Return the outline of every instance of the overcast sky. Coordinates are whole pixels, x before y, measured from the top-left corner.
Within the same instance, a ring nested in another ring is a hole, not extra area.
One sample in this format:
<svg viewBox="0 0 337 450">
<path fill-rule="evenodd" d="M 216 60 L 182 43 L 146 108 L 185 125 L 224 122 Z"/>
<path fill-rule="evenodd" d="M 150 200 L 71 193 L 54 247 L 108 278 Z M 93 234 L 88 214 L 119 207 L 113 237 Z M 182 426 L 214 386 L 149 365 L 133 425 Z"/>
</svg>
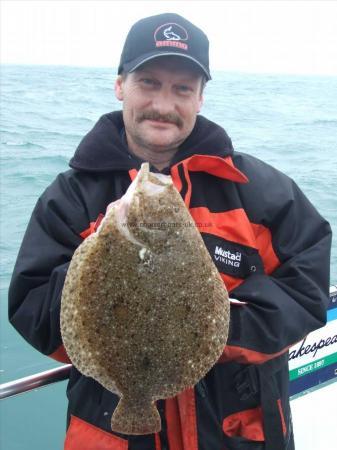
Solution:
<svg viewBox="0 0 337 450">
<path fill-rule="evenodd" d="M 252 1 L 200 1 L 196 0 L 184 1 L 122 1 L 112 0 L 98 1 L 42 0 L 38 1 L 24 0 L 1 0 L 1 62 L 21 64 L 45 64 L 116 67 L 125 37 L 131 25 L 138 19 L 146 16 L 164 12 L 176 12 L 184 16 L 204 30 L 209 37 L 211 50 L 211 68 L 247 72 L 319 74 L 337 75 L 337 1 L 312 1 L 308 0 L 296 1 Z"/>
</svg>

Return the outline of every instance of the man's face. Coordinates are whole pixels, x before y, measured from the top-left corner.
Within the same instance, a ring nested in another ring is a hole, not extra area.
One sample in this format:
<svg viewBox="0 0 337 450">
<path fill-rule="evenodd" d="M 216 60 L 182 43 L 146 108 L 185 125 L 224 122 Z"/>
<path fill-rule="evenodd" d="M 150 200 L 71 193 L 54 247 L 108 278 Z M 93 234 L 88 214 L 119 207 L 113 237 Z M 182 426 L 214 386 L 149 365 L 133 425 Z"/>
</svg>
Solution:
<svg viewBox="0 0 337 450">
<path fill-rule="evenodd" d="M 123 102 L 123 117 L 129 146 L 131 150 L 141 147 L 158 152 L 176 148 L 190 135 L 196 120 L 196 116 L 202 105 L 202 76 L 190 62 L 178 57 L 160 57 L 141 66 L 138 70 L 123 77 L 118 77 L 115 87 L 116 97 Z"/>
</svg>

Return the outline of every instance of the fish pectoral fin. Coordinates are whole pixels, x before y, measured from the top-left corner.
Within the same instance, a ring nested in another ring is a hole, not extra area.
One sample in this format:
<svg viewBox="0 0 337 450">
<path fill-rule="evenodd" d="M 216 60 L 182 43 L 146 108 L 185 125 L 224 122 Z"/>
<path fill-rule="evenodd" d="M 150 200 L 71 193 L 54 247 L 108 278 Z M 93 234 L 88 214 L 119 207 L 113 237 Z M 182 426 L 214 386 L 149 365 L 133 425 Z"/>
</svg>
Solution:
<svg viewBox="0 0 337 450">
<path fill-rule="evenodd" d="M 140 404 L 131 399 L 129 400 L 123 397 L 122 396 L 112 416 L 111 423 L 112 431 L 124 434 L 139 435 L 150 434 L 158 432 L 161 430 L 161 419 L 155 403 L 152 401 L 144 401 Z"/>
</svg>

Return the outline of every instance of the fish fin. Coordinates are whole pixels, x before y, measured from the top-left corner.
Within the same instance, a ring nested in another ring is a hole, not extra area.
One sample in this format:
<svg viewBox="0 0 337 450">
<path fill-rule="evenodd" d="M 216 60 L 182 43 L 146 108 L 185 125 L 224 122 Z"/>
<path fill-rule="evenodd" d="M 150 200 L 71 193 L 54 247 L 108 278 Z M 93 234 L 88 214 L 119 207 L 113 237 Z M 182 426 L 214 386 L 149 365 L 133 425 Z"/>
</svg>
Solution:
<svg viewBox="0 0 337 450">
<path fill-rule="evenodd" d="M 111 425 L 112 431 L 124 434 L 139 435 L 150 434 L 158 432 L 161 430 L 161 419 L 155 403 L 153 401 L 143 402 L 141 404 L 137 404 L 133 399 L 129 401 L 122 397 L 119 402 L 113 414 L 111 421 Z"/>
</svg>

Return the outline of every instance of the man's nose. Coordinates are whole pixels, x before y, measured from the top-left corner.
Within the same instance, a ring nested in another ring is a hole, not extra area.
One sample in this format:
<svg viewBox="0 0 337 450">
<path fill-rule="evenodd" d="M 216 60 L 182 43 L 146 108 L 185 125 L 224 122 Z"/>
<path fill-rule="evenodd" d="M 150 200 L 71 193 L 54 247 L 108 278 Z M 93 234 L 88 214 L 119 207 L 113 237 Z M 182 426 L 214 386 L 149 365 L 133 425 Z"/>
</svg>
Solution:
<svg viewBox="0 0 337 450">
<path fill-rule="evenodd" d="M 163 89 L 158 92 L 157 92 L 152 101 L 152 105 L 154 110 L 161 114 L 167 114 L 173 112 L 175 109 L 174 104 L 174 100 L 172 94 L 169 90 Z"/>
</svg>

